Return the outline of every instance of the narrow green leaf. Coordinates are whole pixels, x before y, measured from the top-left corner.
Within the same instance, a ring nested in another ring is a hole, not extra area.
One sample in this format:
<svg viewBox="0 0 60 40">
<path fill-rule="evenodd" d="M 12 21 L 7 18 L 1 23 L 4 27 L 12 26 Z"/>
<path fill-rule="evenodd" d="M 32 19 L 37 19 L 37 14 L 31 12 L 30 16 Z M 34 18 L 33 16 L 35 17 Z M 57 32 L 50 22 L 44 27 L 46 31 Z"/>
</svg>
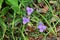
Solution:
<svg viewBox="0 0 60 40">
<path fill-rule="evenodd" d="M 1 10 L 1 6 L 3 2 L 3 0 L 0 0 L 0 8 Z"/>
</svg>

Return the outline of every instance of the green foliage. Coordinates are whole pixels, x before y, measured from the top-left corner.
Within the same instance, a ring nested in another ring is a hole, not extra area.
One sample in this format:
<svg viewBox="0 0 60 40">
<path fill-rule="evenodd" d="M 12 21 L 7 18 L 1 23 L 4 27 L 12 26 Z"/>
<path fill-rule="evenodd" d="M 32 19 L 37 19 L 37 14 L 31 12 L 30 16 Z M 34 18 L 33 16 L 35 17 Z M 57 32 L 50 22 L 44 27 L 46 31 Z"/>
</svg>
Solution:
<svg viewBox="0 0 60 40">
<path fill-rule="evenodd" d="M 6 3 L 11 6 L 11 7 L 14 11 L 18 11 L 18 0 L 6 0 Z"/>
<path fill-rule="evenodd" d="M 0 18 L 1 17 L 7 14 L 7 13 L 9 9 L 9 7 L 4 7 L 6 8 L 3 8 L 0 14 Z"/>
<path fill-rule="evenodd" d="M 38 3 L 42 2 L 40 1 L 42 0 L 38 0 Z"/>
<path fill-rule="evenodd" d="M 4 0 L 0 0 L 0 9 L 1 9 L 3 1 Z"/>
<path fill-rule="evenodd" d="M 47 37 L 49 33 L 53 33 L 56 37 L 57 34 L 56 27 L 58 23 L 59 25 L 60 21 L 60 17 L 59 19 L 60 16 L 60 12 L 58 10 L 55 12 L 54 13 L 52 8 L 54 7 L 48 3 L 50 2 L 46 0 L 42 1 L 43 0 L 37 0 L 37 2 L 38 2 L 36 5 L 34 2 L 36 0 L 0 0 L 0 40 L 29 40 L 29 38 L 30 36 L 35 37 L 37 37 L 41 35 L 45 35 L 44 36 L 45 39 Z M 42 9 L 44 8 L 40 8 L 38 5 L 38 4 L 39 3 L 41 2 L 42 2 L 46 5 L 44 6 L 48 6 L 49 8 L 47 12 L 45 13 L 40 13 L 35 10 L 35 9 Z M 41 20 L 44 24 L 45 25 L 47 26 L 47 30 L 46 28 L 47 32 L 41 32 L 43 33 L 39 32 L 39 30 L 37 28 L 38 24 Z M 26 8 L 27 6 L 32 7 L 34 10 L 34 11 L 29 17 L 27 14 Z M 25 25 L 22 24 L 23 22 L 22 18 L 25 17 L 23 16 L 30 18 L 30 22 Z M 52 17 L 53 17 L 58 20 L 54 21 L 56 22 L 51 22 Z M 27 26 L 28 28 L 28 25 L 32 27 L 33 27 L 35 28 L 30 28 L 28 31 L 27 28 L 28 30 Z M 31 30 L 32 30 L 35 29 L 35 31 L 31 32 Z M 55 16 L 56 14 L 59 15 L 59 16 Z M 27 31 L 26 33 L 26 29 Z M 57 4 L 58 4 L 58 3 L 57 2 Z M 2 4 L 3 4 L 3 5 L 2 6 Z"/>
</svg>

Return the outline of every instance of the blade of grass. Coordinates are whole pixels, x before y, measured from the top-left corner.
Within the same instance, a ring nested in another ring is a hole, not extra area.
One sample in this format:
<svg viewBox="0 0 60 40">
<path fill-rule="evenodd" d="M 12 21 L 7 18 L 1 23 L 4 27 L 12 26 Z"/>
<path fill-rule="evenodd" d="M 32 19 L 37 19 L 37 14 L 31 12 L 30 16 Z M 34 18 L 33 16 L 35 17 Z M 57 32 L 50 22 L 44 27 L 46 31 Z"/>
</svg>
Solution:
<svg viewBox="0 0 60 40">
<path fill-rule="evenodd" d="M 16 12 L 14 12 L 14 17 L 12 23 L 12 36 L 14 40 L 15 40 L 14 35 L 13 31 L 14 33 L 14 26 L 15 22 Z"/>
</svg>

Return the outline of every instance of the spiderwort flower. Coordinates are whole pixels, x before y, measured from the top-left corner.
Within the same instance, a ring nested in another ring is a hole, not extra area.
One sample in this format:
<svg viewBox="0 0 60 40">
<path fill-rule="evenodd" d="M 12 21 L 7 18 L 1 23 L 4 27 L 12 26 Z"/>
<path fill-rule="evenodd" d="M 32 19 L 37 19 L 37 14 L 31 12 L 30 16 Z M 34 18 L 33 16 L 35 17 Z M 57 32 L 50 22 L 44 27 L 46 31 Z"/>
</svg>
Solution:
<svg viewBox="0 0 60 40">
<path fill-rule="evenodd" d="M 27 7 L 26 10 L 27 10 L 27 14 L 30 15 L 32 14 L 33 10 L 33 8 Z"/>
<path fill-rule="evenodd" d="M 41 21 L 38 26 L 39 31 L 42 32 L 47 29 L 46 28 L 46 27 Z"/>
<path fill-rule="evenodd" d="M 25 24 L 29 22 L 30 21 L 29 18 L 23 17 L 23 24 Z"/>
</svg>

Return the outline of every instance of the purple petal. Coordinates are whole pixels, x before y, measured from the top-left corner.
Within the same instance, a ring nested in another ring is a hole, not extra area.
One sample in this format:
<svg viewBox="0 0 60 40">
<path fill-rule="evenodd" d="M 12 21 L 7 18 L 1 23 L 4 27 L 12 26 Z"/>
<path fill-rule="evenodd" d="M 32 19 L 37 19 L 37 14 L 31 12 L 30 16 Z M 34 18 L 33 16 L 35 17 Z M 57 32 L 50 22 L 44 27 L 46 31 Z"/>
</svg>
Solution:
<svg viewBox="0 0 60 40">
<path fill-rule="evenodd" d="M 47 29 L 46 28 L 46 27 L 41 21 L 38 26 L 39 31 L 42 32 Z"/>
<path fill-rule="evenodd" d="M 43 26 L 43 29 L 46 30 L 46 26 Z"/>
<path fill-rule="evenodd" d="M 27 14 L 30 15 L 32 14 L 33 10 L 33 8 L 31 8 L 27 7 L 26 10 L 27 10 Z"/>
<path fill-rule="evenodd" d="M 28 18 L 24 17 L 23 18 L 23 24 L 25 24 L 30 21 Z"/>
<path fill-rule="evenodd" d="M 42 32 L 45 30 L 41 29 L 38 31 Z"/>
<path fill-rule="evenodd" d="M 41 29 L 43 25 L 38 25 L 38 29 Z"/>
<path fill-rule="evenodd" d="M 45 25 L 41 22 L 39 22 L 39 25 Z"/>
</svg>

